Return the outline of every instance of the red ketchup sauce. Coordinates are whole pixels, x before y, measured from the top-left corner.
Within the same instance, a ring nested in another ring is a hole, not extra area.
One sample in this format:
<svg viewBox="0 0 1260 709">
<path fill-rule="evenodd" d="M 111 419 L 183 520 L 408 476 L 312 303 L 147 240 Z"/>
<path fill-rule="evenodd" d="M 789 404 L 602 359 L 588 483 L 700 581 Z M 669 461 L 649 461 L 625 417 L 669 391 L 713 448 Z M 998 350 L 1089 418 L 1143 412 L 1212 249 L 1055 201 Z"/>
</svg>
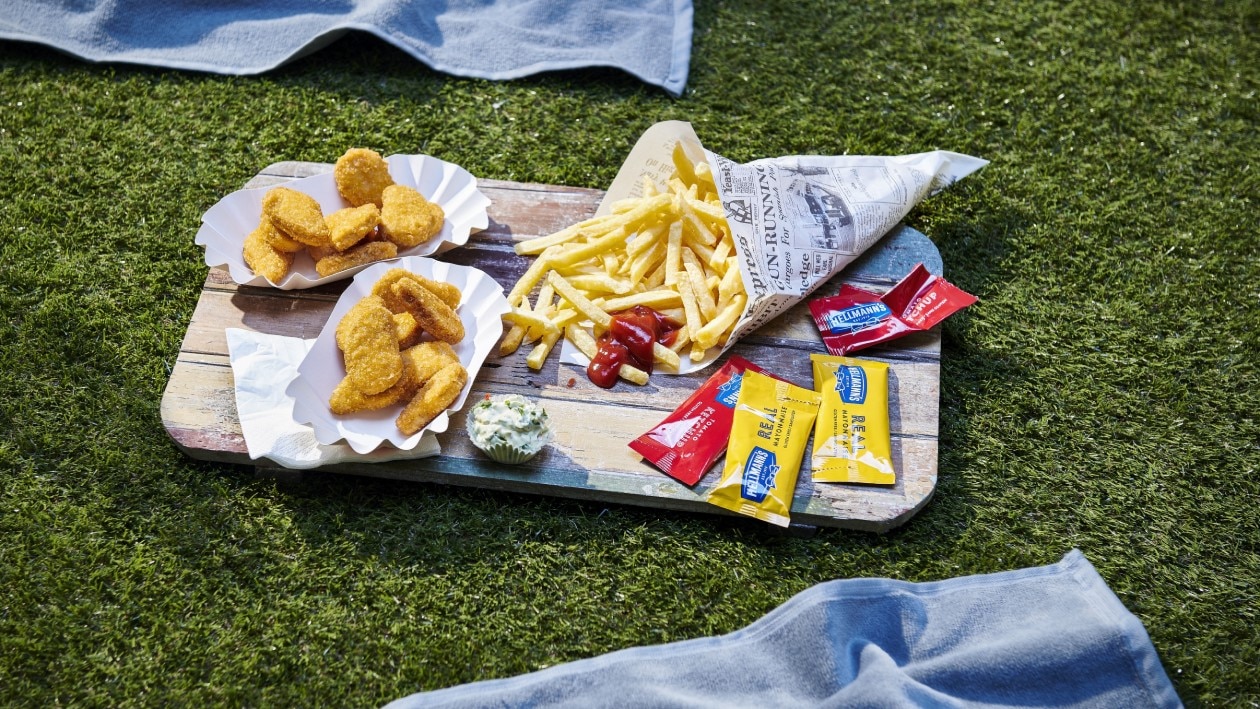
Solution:
<svg viewBox="0 0 1260 709">
<path fill-rule="evenodd" d="M 667 346 L 672 345 L 681 326 L 650 308 L 640 305 L 628 310 L 612 314 L 610 328 L 600 336 L 597 342 L 597 353 L 588 366 L 587 373 L 591 381 L 602 388 L 611 388 L 617 381 L 620 368 L 623 364 L 628 364 L 651 374 L 653 366 L 653 345 L 657 343 Z"/>
</svg>

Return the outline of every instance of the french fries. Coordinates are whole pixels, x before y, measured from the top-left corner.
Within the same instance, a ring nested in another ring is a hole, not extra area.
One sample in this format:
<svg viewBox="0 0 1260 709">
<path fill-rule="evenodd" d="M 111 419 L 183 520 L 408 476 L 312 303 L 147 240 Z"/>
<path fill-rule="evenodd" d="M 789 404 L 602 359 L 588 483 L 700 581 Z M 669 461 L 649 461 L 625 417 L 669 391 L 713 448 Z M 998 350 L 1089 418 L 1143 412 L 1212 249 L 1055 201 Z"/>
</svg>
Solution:
<svg viewBox="0 0 1260 709">
<path fill-rule="evenodd" d="M 655 364 L 677 371 L 683 355 L 694 361 L 703 361 L 714 347 L 723 347 L 748 302 L 736 258 L 734 243 L 708 164 L 692 161 L 678 144 L 672 154 L 673 172 L 661 186 L 644 177 L 642 196 L 613 202 L 609 213 L 578 222 L 552 234 L 516 242 L 517 254 L 537 257 L 507 294 L 512 310 L 502 316 L 509 327 L 499 346 L 500 355 L 510 355 L 524 344 L 537 341 L 526 360 L 529 367 L 538 370 L 563 337 L 589 357 L 595 357 L 599 335 L 610 328 L 612 314 L 641 305 L 655 310 L 682 325 L 670 347 L 657 343 L 652 350 Z M 649 374 L 630 365 L 621 365 L 620 378 L 638 384 L 646 384 Z M 529 299 L 537 289 L 532 307 Z"/>
</svg>

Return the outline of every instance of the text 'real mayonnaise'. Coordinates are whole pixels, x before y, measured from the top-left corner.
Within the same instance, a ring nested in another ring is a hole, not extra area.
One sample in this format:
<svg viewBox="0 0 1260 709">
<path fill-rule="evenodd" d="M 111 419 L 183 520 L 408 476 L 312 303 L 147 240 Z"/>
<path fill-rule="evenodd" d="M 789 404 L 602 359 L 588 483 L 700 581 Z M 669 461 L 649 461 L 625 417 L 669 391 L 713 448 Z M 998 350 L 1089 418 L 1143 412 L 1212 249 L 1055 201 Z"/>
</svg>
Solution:
<svg viewBox="0 0 1260 709">
<path fill-rule="evenodd" d="M 783 527 L 790 524 L 790 511 L 800 465 L 821 398 L 814 392 L 754 371 L 744 371 L 734 414 L 722 479 L 706 498 L 709 503 Z"/>
<path fill-rule="evenodd" d="M 812 477 L 815 482 L 865 483 L 892 485 L 896 480 L 892 462 L 888 406 L 888 364 L 853 358 L 814 354 L 812 358 L 815 391 L 821 395 L 821 403 L 814 431 L 814 441 L 811 459 Z"/>
</svg>

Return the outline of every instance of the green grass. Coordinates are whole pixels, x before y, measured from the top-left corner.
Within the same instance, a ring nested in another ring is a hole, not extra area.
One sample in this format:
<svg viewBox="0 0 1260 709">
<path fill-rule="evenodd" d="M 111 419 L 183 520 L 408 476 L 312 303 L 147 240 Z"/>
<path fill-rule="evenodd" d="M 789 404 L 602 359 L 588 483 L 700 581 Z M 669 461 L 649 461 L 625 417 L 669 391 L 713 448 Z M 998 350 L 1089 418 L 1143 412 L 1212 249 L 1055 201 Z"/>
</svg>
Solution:
<svg viewBox="0 0 1260 709">
<path fill-rule="evenodd" d="M 440 76 L 379 41 L 357 35 L 264 77 L 235 78 L 82 63 L 31 45 L 0 43 L 0 702 L 12 705 L 375 705 L 418 690 L 511 675 L 624 647 L 723 633 L 741 627 L 815 582 L 858 575 L 927 580 L 1046 564 L 1079 547 L 1147 628 L 1180 695 L 1189 705 L 1254 706 L 1260 702 L 1260 449 L 1260 247 L 1259 9 L 1253 2 L 699 2 L 689 88 L 677 101 L 614 71 L 578 71 L 499 84 Z M 193 238 L 201 212 L 275 160 L 331 161 L 349 146 L 434 154 L 482 177 L 605 188 L 641 130 L 661 119 L 690 119 L 708 148 L 736 160 L 800 153 L 901 153 L 943 148 L 989 158 L 991 166 L 916 209 L 907 220 L 938 244 L 950 279 L 982 300 L 946 323 L 942 371 L 940 481 L 934 501 L 905 527 L 883 536 L 834 530 L 801 540 L 723 519 L 451 488 L 315 475 L 293 486 L 255 479 L 252 468 L 202 463 L 184 457 L 164 434 L 157 406 L 206 272 Z"/>
</svg>

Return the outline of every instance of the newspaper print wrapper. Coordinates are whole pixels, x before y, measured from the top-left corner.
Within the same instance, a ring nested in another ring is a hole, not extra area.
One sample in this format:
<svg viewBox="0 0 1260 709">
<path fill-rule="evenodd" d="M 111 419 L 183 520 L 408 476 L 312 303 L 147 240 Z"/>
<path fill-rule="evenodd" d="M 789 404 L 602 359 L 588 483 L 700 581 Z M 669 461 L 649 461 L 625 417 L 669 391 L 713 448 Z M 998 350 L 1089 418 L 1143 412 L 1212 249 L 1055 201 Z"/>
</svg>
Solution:
<svg viewBox="0 0 1260 709">
<path fill-rule="evenodd" d="M 917 203 L 987 165 L 989 161 L 949 151 L 938 151 L 898 156 L 792 156 L 762 159 L 740 164 L 704 149 L 690 122 L 668 121 L 650 126 L 632 148 L 595 214 L 606 214 L 617 200 L 642 196 L 642 180 L 645 175 L 661 187 L 673 170 L 672 151 L 679 141 L 693 162 L 708 161 L 731 229 L 749 302 L 723 348 L 712 348 L 705 359 L 696 363 L 683 356 L 679 374 L 702 370 L 738 341 L 809 295 L 872 246 L 901 221 Z M 585 366 L 589 361 L 567 340 L 561 355 L 564 362 Z"/>
</svg>

